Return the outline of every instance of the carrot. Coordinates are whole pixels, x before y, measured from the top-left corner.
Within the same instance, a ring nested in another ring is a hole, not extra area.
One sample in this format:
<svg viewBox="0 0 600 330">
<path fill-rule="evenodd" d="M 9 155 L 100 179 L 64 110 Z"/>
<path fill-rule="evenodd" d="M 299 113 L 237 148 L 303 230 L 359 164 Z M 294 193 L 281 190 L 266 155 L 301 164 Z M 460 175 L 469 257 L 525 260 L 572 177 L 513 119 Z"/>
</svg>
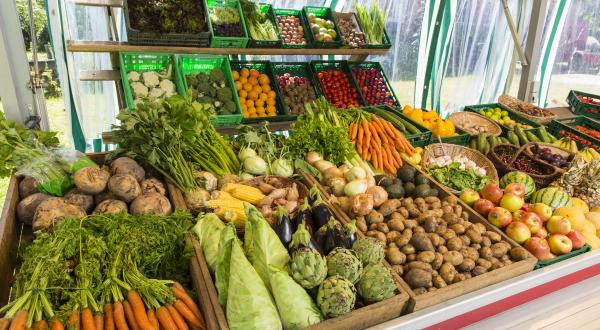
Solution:
<svg viewBox="0 0 600 330">
<path fill-rule="evenodd" d="M 394 169 L 393 173 L 395 173 L 396 169 L 399 167 L 397 162 L 394 157 L 392 151 L 393 147 L 389 147 L 389 145 L 386 149 L 386 151 L 388 155 L 388 160 L 390 164 L 393 168 Z"/>
<path fill-rule="evenodd" d="M 114 321 L 116 329 L 121 330 L 129 330 L 129 328 L 126 321 L 126 317 L 125 317 L 123 304 L 119 301 L 116 301 L 113 305 L 113 313 Z"/>
<path fill-rule="evenodd" d="M 155 330 L 153 326 L 148 319 L 145 307 L 143 302 L 141 298 L 137 292 L 131 289 L 128 293 L 128 301 L 134 313 L 137 323 L 142 329 Z"/>
<path fill-rule="evenodd" d="M 80 328 L 80 315 L 79 310 L 76 310 L 72 312 L 68 319 L 68 323 L 67 327 L 70 329 L 74 329 L 79 330 Z"/>
<path fill-rule="evenodd" d="M 61 320 L 57 319 L 55 319 L 50 322 L 50 329 L 53 330 L 65 330 L 64 326 Z"/>
<path fill-rule="evenodd" d="M 148 313 L 148 318 L 149 320 L 153 325 L 155 329 L 159 329 L 160 328 L 159 325 L 158 319 L 157 319 L 155 314 L 154 309 L 149 309 L 147 315 Z"/>
<path fill-rule="evenodd" d="M 90 309 L 91 308 L 86 308 L 82 310 L 81 315 L 81 325 L 83 329 L 84 330 L 96 330 L 96 326 L 95 324 L 94 317 Z"/>
<path fill-rule="evenodd" d="M 369 122 L 369 128 L 371 132 L 372 140 L 374 140 L 377 144 L 381 144 L 381 139 L 379 135 L 379 133 L 377 129 L 376 124 L 375 122 L 371 122 L 370 124 Z"/>
<path fill-rule="evenodd" d="M 28 314 L 26 310 L 22 309 L 23 310 L 18 311 L 12 321 L 9 330 L 24 330 L 27 319 Z"/>
<path fill-rule="evenodd" d="M 11 319 L 6 318 L 2 318 L 1 320 L 0 318 L 0 330 L 8 330 L 11 322 Z"/>
<path fill-rule="evenodd" d="M 379 138 L 380 138 L 380 143 L 387 143 L 388 141 L 387 133 L 383 130 L 381 125 L 379 121 L 372 121 L 373 127 L 377 133 Z"/>
<path fill-rule="evenodd" d="M 358 132 L 358 124 L 357 126 L 354 122 L 350 127 L 350 136 L 351 140 L 352 140 L 356 139 Z"/>
<path fill-rule="evenodd" d="M 395 148 L 391 148 L 392 153 L 398 165 L 398 167 L 401 167 L 403 165 L 403 161 L 401 156 L 400 156 L 398 152 Z"/>
<path fill-rule="evenodd" d="M 127 323 L 131 329 L 136 330 L 140 330 L 140 328 L 136 321 L 136 319 L 133 311 L 130 305 L 127 300 L 123 300 L 123 308 L 125 312 L 125 316 L 127 320 Z"/>
<path fill-rule="evenodd" d="M 176 308 L 171 305 L 166 305 L 167 309 L 169 312 L 171 317 L 179 330 L 189 330 L 189 328 L 182 316 L 177 310 Z"/>
<path fill-rule="evenodd" d="M 41 320 L 39 321 L 35 321 L 37 322 L 33 323 L 32 328 L 34 330 L 44 330 L 48 329 L 48 325 L 46 321 L 45 320 Z"/>
<path fill-rule="evenodd" d="M 361 124 L 365 133 L 364 133 L 366 138 L 365 145 L 368 147 L 370 144 L 371 137 L 371 133 L 369 129 L 368 121 L 366 119 L 362 121 Z M 365 152 L 363 148 L 363 159 L 366 157 L 364 157 L 366 154 L 366 150 Z"/>
<path fill-rule="evenodd" d="M 156 311 L 156 315 L 159 321 L 161 326 L 166 330 L 178 330 L 177 326 L 175 325 L 174 321 L 171 317 L 169 312 L 167 308 L 163 306 L 160 306 Z"/>
<path fill-rule="evenodd" d="M 103 306 L 103 314 L 104 318 L 103 323 L 103 329 L 108 330 L 114 330 L 115 328 L 115 323 L 114 325 L 112 306 L 112 305 L 108 303 Z"/>
<path fill-rule="evenodd" d="M 373 156 L 371 161 L 375 169 L 379 169 L 378 156 L 377 150 L 374 150 L 372 154 Z"/>
<path fill-rule="evenodd" d="M 363 140 L 364 133 L 362 127 L 363 126 L 358 126 L 358 135 L 356 147 L 357 151 L 360 156 L 362 156 Z"/>
<path fill-rule="evenodd" d="M 202 316 L 199 318 L 188 308 L 184 302 L 180 300 L 176 300 L 174 304 L 173 303 L 174 306 L 184 319 L 191 325 L 197 327 L 204 328 L 204 320 Z"/>
<path fill-rule="evenodd" d="M 378 149 L 377 158 L 378 156 L 378 167 L 376 168 L 380 169 L 383 169 L 383 154 L 380 149 L 379 151 Z"/>
<path fill-rule="evenodd" d="M 94 314 L 94 320 L 95 326 L 97 330 L 101 330 L 104 329 L 104 318 L 103 314 L 99 313 L 98 312 L 95 316 Z"/>
</svg>

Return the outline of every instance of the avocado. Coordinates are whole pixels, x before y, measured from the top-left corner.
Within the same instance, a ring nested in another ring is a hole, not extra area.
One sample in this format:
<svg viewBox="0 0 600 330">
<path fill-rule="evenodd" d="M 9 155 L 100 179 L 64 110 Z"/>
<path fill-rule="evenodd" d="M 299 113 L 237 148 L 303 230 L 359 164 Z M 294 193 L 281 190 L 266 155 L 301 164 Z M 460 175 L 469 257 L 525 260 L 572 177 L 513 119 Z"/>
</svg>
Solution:
<svg viewBox="0 0 600 330">
<path fill-rule="evenodd" d="M 416 174 L 416 169 L 410 165 L 404 164 L 397 172 L 397 177 L 403 181 L 406 182 L 411 182 L 414 180 L 415 172 Z"/>
<path fill-rule="evenodd" d="M 429 192 L 431 188 L 428 184 L 424 183 L 417 186 L 415 188 L 412 195 L 414 196 L 412 197 L 427 197 Z"/>
<path fill-rule="evenodd" d="M 415 187 L 414 183 L 410 182 L 406 182 L 404 185 L 405 195 L 408 196 L 412 196 L 413 190 L 414 192 Z"/>
<path fill-rule="evenodd" d="M 375 179 L 378 185 L 385 188 L 393 184 L 393 177 L 388 176 L 384 175 L 379 175 L 375 177 Z"/>
<path fill-rule="evenodd" d="M 402 180 L 396 178 L 394 179 L 393 180 L 393 184 L 398 184 L 402 185 Z"/>
<path fill-rule="evenodd" d="M 400 198 L 404 197 L 405 193 L 404 189 L 401 184 L 392 184 L 386 188 L 386 190 L 388 193 L 388 197 L 391 198 Z"/>
<path fill-rule="evenodd" d="M 415 181 L 415 185 L 429 184 L 429 179 L 424 175 L 422 174 L 418 174 L 415 178 L 414 183 Z"/>
<path fill-rule="evenodd" d="M 439 193 L 439 191 L 435 188 L 431 188 L 428 192 L 428 196 L 434 197 L 438 197 Z"/>
</svg>

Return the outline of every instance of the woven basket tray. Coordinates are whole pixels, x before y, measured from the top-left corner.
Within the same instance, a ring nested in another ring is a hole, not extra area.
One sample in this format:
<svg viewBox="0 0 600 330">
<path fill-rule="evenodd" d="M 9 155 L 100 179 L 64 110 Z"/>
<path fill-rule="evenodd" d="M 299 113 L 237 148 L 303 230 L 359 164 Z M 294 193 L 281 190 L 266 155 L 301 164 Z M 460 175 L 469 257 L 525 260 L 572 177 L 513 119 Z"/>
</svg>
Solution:
<svg viewBox="0 0 600 330">
<path fill-rule="evenodd" d="M 553 113 L 548 110 L 540 108 L 534 105 L 515 98 L 507 95 L 503 95 L 498 98 L 498 103 L 499 103 L 517 112 L 524 117 L 537 123 L 544 125 L 549 123 L 558 117 Z M 541 111 L 546 115 L 543 116 L 533 116 L 529 114 L 524 112 L 525 109 Z"/>
<path fill-rule="evenodd" d="M 461 155 L 473 161 L 480 167 L 484 169 L 493 182 L 498 183 L 499 179 L 496 169 L 491 161 L 478 151 L 465 147 L 453 144 L 439 143 L 434 143 L 425 147 L 422 163 L 427 168 L 430 161 L 434 158 L 446 155 L 453 157 Z M 455 194 L 460 194 L 460 191 L 447 187 L 448 190 Z"/>
<path fill-rule="evenodd" d="M 532 149 L 537 145 L 540 148 L 546 148 L 550 149 L 553 154 L 558 154 L 567 159 L 572 159 L 575 155 L 574 153 L 568 150 L 558 146 L 551 144 L 547 143 L 535 142 L 531 142 L 526 144 L 525 145 L 524 152 L 531 156 L 535 155 Z M 566 169 L 554 166 L 541 159 L 537 159 L 541 162 L 550 166 L 554 167 L 558 172 L 562 173 L 566 172 Z"/>
<path fill-rule="evenodd" d="M 502 135 L 502 130 L 500 126 L 492 120 L 482 115 L 472 112 L 455 112 L 448 117 L 454 124 L 457 127 L 468 133 L 469 135 L 473 136 L 477 136 L 480 132 L 474 130 L 473 126 L 479 126 L 485 129 L 483 133 L 487 136 L 492 136 L 496 137 Z"/>
<path fill-rule="evenodd" d="M 518 152 L 519 148 L 511 144 L 497 144 L 490 149 L 486 156 L 493 164 L 497 170 L 500 177 L 509 172 L 508 163 L 513 156 Z"/>
</svg>

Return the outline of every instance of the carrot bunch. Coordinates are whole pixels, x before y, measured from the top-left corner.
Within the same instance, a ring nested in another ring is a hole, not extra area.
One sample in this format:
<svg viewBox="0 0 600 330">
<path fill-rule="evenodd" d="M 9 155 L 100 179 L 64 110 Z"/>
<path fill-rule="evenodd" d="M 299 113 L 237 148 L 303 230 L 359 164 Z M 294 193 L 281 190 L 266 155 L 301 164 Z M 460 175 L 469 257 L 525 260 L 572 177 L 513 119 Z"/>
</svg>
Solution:
<svg viewBox="0 0 600 330">
<path fill-rule="evenodd" d="M 370 115 L 362 113 L 355 122 L 351 123 L 349 127 L 349 136 L 357 151 L 361 158 L 367 161 L 370 161 L 374 168 L 391 173 L 396 173 L 397 169 L 401 167 L 403 163 L 400 153 L 404 152 L 410 155 L 414 155 L 414 148 L 402 133 L 397 130 L 391 123 L 375 115 Z"/>
</svg>

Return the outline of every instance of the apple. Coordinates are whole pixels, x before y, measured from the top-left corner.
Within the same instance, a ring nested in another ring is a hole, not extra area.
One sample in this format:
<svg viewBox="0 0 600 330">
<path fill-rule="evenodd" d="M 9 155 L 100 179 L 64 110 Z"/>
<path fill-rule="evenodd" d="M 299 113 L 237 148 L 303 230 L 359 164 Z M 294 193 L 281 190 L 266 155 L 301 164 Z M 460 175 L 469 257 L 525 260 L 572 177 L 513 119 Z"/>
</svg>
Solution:
<svg viewBox="0 0 600 330">
<path fill-rule="evenodd" d="M 495 205 L 499 203 L 503 195 L 502 191 L 497 184 L 491 183 L 487 183 L 484 187 L 480 192 L 481 197 L 490 201 L 495 204 Z"/>
<path fill-rule="evenodd" d="M 526 212 L 523 216 L 520 221 L 527 225 L 527 226 L 530 230 L 532 234 L 534 234 L 539 231 L 543 227 L 543 223 L 542 221 L 536 213 L 530 212 Z"/>
<path fill-rule="evenodd" d="M 475 201 L 473 207 L 475 211 L 485 217 L 487 217 L 490 211 L 494 208 L 494 204 L 490 201 L 482 198 Z"/>
<path fill-rule="evenodd" d="M 571 224 L 569 220 L 565 217 L 561 216 L 551 216 L 548 220 L 546 224 L 546 227 L 550 234 L 560 234 L 564 235 L 568 234 L 571 230 Z"/>
<path fill-rule="evenodd" d="M 505 187 L 504 192 L 505 194 L 510 193 L 518 196 L 522 198 L 524 198 L 526 193 L 526 188 L 524 184 L 516 182 L 512 183 L 511 183 Z"/>
<path fill-rule="evenodd" d="M 548 243 L 550 247 L 550 251 L 554 254 L 559 255 L 565 254 L 571 252 L 573 248 L 573 245 L 570 239 L 566 236 L 562 234 L 552 234 L 548 239 Z"/>
<path fill-rule="evenodd" d="M 532 234 L 532 237 L 537 237 L 543 239 L 547 238 L 548 234 L 548 232 L 545 227 L 541 227 L 536 233 Z"/>
<path fill-rule="evenodd" d="M 527 212 L 520 209 L 512 213 L 513 219 L 515 221 L 521 221 L 522 218 L 526 213 Z"/>
<path fill-rule="evenodd" d="M 523 222 L 513 221 L 506 227 L 505 231 L 507 235 L 512 239 L 519 244 L 523 244 L 526 241 L 531 238 L 531 233 L 527 225 Z"/>
<path fill-rule="evenodd" d="M 532 237 L 526 241 L 522 246 L 536 257 L 536 258 L 541 259 L 550 253 L 550 248 L 548 242 L 544 239 L 536 237 Z"/>
<path fill-rule="evenodd" d="M 571 241 L 572 243 L 572 248 L 575 250 L 581 248 L 585 243 L 585 238 L 580 232 L 573 230 L 566 235 Z"/>
<path fill-rule="evenodd" d="M 511 193 L 508 193 L 503 195 L 500 202 L 500 206 L 506 209 L 510 212 L 514 212 L 518 210 L 522 207 L 524 203 L 524 199 L 523 198 Z"/>
<path fill-rule="evenodd" d="M 522 207 L 520 209 L 526 212 L 530 212 L 530 205 L 532 204 L 528 203 L 524 203 Z"/>
<path fill-rule="evenodd" d="M 552 208 L 545 204 L 541 203 L 536 203 L 532 205 L 534 206 L 530 206 L 530 210 L 538 215 L 542 221 L 546 221 L 551 217 L 553 212 Z"/>
<path fill-rule="evenodd" d="M 512 217 L 511 213 L 507 210 L 501 207 L 495 207 L 489 212 L 488 217 L 488 219 L 491 224 L 497 227 L 502 228 L 507 226 L 512 221 Z"/>
<path fill-rule="evenodd" d="M 479 193 L 471 189 L 466 189 L 464 190 L 463 190 L 459 198 L 468 205 L 472 207 L 475 202 L 480 199 Z"/>
</svg>

